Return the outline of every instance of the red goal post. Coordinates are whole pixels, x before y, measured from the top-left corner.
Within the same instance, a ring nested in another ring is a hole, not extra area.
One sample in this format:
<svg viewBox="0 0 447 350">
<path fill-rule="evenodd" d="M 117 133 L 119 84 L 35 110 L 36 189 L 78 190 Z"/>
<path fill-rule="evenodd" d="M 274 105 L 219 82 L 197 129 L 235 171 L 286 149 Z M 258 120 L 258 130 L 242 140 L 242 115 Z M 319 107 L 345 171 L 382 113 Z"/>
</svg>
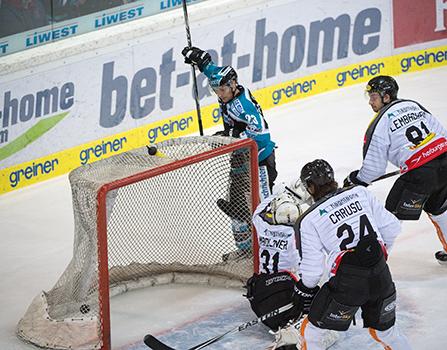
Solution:
<svg viewBox="0 0 447 350">
<path fill-rule="evenodd" d="M 254 141 L 222 137 L 203 136 L 174 139 L 157 144 L 157 153 L 151 156 L 145 147 L 120 154 L 76 169 L 70 173 L 75 223 L 73 259 L 52 290 L 43 292 L 34 299 L 18 326 L 18 336 L 41 347 L 56 348 L 111 349 L 110 297 L 131 289 L 167 283 L 199 283 L 213 285 L 240 287 L 259 265 L 257 241 L 251 222 L 251 215 L 259 202 L 257 147 Z M 242 250 L 234 231 L 234 219 L 222 212 L 215 203 L 221 198 L 233 200 L 234 210 L 245 214 L 250 227 L 246 234 L 251 235 L 252 249 Z M 240 251 L 233 260 L 227 256 Z M 234 202 L 234 191 L 241 194 Z"/>
</svg>

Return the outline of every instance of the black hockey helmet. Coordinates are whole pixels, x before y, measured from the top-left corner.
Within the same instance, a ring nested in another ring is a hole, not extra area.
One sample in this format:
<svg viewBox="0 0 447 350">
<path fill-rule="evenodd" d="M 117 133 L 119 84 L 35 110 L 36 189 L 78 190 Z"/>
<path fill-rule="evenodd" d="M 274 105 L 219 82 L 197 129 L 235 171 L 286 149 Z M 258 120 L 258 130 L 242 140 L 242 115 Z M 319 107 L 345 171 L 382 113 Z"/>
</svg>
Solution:
<svg viewBox="0 0 447 350">
<path fill-rule="evenodd" d="M 221 67 L 217 67 L 216 71 L 212 73 L 208 80 L 210 85 L 213 89 L 217 89 L 219 86 L 228 85 L 231 80 L 237 80 L 238 77 L 236 72 L 233 67 L 229 66 L 225 66 Z"/>
<path fill-rule="evenodd" d="M 332 168 L 328 162 L 322 159 L 317 159 L 308 163 L 302 168 L 300 178 L 302 183 L 308 188 L 311 183 L 318 186 L 322 186 L 334 181 L 334 172 Z"/>
<path fill-rule="evenodd" d="M 383 98 L 385 94 L 389 94 L 391 101 L 396 100 L 399 88 L 398 84 L 394 78 L 390 76 L 381 75 L 373 78 L 369 81 L 366 87 L 366 92 L 368 93 L 377 92 Z"/>
</svg>

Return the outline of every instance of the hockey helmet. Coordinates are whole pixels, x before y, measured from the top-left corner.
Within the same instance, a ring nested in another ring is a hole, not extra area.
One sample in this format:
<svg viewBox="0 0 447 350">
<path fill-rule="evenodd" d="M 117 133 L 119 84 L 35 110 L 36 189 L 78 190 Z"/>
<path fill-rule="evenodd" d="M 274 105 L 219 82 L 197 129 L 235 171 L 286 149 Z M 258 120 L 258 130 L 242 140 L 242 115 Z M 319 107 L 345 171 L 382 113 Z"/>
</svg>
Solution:
<svg viewBox="0 0 447 350">
<path fill-rule="evenodd" d="M 229 66 L 224 66 L 222 67 L 217 67 L 216 71 L 212 73 L 208 80 L 210 85 L 212 89 L 216 89 L 220 86 L 227 85 L 229 85 L 230 81 L 233 80 L 237 80 L 237 74 L 233 67 Z"/>
<path fill-rule="evenodd" d="M 302 209 L 300 208 L 300 204 L 297 200 L 293 195 L 287 192 L 283 192 L 275 197 L 272 201 L 271 206 L 271 210 L 274 224 L 279 224 L 292 225 L 295 223 L 302 213 Z"/>
<path fill-rule="evenodd" d="M 315 184 L 313 185 L 321 186 L 325 185 L 334 181 L 334 172 L 332 168 L 328 162 L 322 159 L 317 159 L 308 163 L 302 168 L 300 178 L 305 187 L 308 188 L 310 183 Z"/>
<path fill-rule="evenodd" d="M 399 87 L 396 81 L 393 77 L 389 76 L 380 75 L 373 78 L 369 81 L 366 87 L 366 92 L 367 94 L 371 93 L 376 92 L 383 98 L 385 94 L 389 94 L 391 101 L 396 100 L 399 88 Z"/>
</svg>

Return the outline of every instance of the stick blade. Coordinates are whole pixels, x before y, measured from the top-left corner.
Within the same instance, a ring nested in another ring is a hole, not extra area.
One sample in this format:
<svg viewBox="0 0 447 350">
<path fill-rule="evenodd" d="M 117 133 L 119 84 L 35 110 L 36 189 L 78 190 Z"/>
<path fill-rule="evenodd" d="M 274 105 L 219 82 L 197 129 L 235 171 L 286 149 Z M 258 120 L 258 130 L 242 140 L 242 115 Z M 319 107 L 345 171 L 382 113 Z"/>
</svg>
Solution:
<svg viewBox="0 0 447 350">
<path fill-rule="evenodd" d="M 147 334 L 146 336 L 145 334 L 144 341 L 143 339 L 145 345 L 154 350 L 175 350 L 175 349 L 170 347 L 163 343 L 153 336 L 149 334 Z"/>
</svg>

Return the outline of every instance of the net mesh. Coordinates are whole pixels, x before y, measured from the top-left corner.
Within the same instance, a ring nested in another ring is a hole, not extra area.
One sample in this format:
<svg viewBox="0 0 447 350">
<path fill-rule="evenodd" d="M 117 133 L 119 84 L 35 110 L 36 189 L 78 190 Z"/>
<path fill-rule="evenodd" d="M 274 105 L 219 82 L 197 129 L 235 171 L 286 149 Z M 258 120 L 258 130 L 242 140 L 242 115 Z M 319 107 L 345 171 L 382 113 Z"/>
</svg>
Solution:
<svg viewBox="0 0 447 350">
<path fill-rule="evenodd" d="M 71 172 L 69 177 L 72 190 L 75 229 L 73 257 L 70 263 L 53 288 L 36 299 L 45 306 L 44 318 L 58 322 L 72 320 L 96 322 L 95 332 L 102 333 L 103 329 L 99 285 L 99 266 L 104 262 L 98 262 L 98 191 L 106 184 L 112 185 L 106 196 L 107 247 L 109 284 L 115 294 L 128 289 L 130 285 L 141 286 L 137 281 L 147 280 L 149 285 L 174 281 L 212 283 L 216 281 L 234 281 L 240 286 L 253 272 L 250 217 L 253 204 L 252 182 L 249 147 L 245 146 L 232 151 L 218 152 L 222 147 L 238 141 L 225 137 L 189 137 L 166 141 L 157 145 L 157 154 L 149 155 L 146 147 L 133 150 L 81 167 Z M 35 330 L 31 331 L 29 324 L 36 329 L 45 328 L 45 323 L 41 326 L 33 305 L 19 324 L 19 336 L 38 345 L 53 348 L 73 347 L 65 340 L 60 344 Z M 89 348 L 101 348 L 101 341 L 94 340 Z M 179 274 L 189 273 L 188 277 L 176 278 Z M 195 156 L 207 154 L 198 162 Z M 67 340 L 78 336 L 65 336 Z M 213 278 L 204 278 L 205 274 Z"/>
</svg>

